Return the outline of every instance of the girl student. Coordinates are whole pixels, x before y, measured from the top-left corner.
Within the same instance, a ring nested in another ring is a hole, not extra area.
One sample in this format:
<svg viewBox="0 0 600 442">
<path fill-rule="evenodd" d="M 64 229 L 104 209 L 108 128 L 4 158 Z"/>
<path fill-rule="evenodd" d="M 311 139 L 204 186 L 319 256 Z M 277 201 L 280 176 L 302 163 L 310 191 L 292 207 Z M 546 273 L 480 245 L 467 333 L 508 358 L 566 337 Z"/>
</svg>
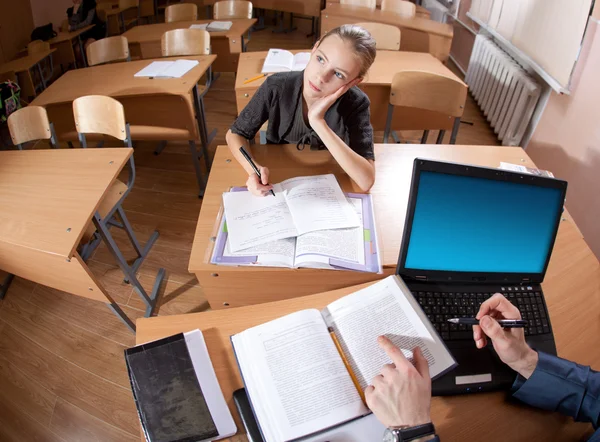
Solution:
<svg viewBox="0 0 600 442">
<path fill-rule="evenodd" d="M 306 144 L 319 148 L 326 148 L 349 176 L 364 192 L 373 186 L 375 178 L 373 131 L 370 121 L 370 101 L 364 92 L 357 87 L 374 61 L 376 54 L 375 41 L 367 30 L 355 25 L 344 25 L 330 31 L 317 42 L 312 50 L 309 62 L 304 71 L 279 73 L 269 76 L 237 118 L 226 135 L 227 143 L 232 153 L 248 174 L 247 185 L 252 194 L 265 196 L 270 193 L 269 169 L 255 162 L 261 174 L 260 180 L 238 149 L 242 146 L 249 152 L 249 140 L 253 139 L 265 121 L 269 121 L 266 137 L 269 144 L 295 144 L 302 150 Z"/>
</svg>

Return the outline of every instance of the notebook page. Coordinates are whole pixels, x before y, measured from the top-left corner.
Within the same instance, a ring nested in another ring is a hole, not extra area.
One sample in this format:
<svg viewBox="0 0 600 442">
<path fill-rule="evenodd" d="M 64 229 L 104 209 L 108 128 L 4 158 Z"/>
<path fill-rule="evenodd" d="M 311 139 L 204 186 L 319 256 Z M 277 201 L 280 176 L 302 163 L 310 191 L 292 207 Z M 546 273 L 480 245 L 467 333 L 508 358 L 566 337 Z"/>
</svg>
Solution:
<svg viewBox="0 0 600 442">
<path fill-rule="evenodd" d="M 196 66 L 200 63 L 196 60 L 186 60 L 182 59 L 174 62 L 171 66 L 167 67 L 163 73 L 159 75 L 160 77 L 175 78 L 181 78 Z"/>
<path fill-rule="evenodd" d="M 362 214 L 362 200 L 358 198 L 351 198 L 347 198 L 359 218 L 360 227 L 322 230 L 308 233 L 298 236 L 296 242 L 296 265 L 298 266 L 304 263 L 317 262 L 329 263 L 330 257 L 365 265 L 365 251 Z"/>
<path fill-rule="evenodd" d="M 288 206 L 299 234 L 320 230 L 359 227 L 360 221 L 354 209 L 346 198 L 333 174 L 291 178 L 281 183 Z"/>
<path fill-rule="evenodd" d="M 228 239 L 231 251 L 235 252 L 284 238 L 295 237 L 298 233 L 282 191 L 278 184 L 274 185 L 275 196 L 269 195 L 262 197 L 252 195 L 249 191 L 239 192 L 228 192 L 223 194 L 224 210 L 228 228 Z"/>
<path fill-rule="evenodd" d="M 402 280 L 396 276 L 390 276 L 385 279 L 366 288 L 344 297 L 328 305 L 322 313 L 328 325 L 334 328 L 349 361 L 362 387 L 366 388 L 385 364 L 391 363 L 390 359 L 377 343 L 378 336 L 385 335 L 412 361 L 412 350 L 418 346 L 429 363 L 430 374 L 433 378 L 455 365 L 455 361 L 412 296 Z"/>
<path fill-rule="evenodd" d="M 156 61 L 151 63 L 147 66 L 135 74 L 134 77 L 156 77 L 163 76 L 165 71 L 175 63 L 172 61 Z"/>
</svg>

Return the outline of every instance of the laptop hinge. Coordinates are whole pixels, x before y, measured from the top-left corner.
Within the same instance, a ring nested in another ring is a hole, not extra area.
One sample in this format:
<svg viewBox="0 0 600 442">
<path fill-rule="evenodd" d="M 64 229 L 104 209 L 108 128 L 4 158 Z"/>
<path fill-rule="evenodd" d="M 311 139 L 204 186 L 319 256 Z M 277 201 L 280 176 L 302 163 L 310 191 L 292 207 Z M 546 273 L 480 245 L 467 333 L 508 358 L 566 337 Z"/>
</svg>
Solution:
<svg viewBox="0 0 600 442">
<path fill-rule="evenodd" d="M 421 281 L 425 281 L 427 280 L 427 276 L 415 276 L 414 278 L 417 280 Z"/>
</svg>

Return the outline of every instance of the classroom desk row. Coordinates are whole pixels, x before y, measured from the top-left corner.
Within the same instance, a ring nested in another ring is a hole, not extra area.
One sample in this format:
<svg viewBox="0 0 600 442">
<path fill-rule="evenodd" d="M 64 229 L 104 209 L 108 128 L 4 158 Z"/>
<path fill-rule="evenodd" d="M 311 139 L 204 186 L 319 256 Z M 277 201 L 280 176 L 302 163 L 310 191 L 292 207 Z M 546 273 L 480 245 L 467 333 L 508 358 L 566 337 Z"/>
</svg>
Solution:
<svg viewBox="0 0 600 442">
<path fill-rule="evenodd" d="M 377 145 L 375 150 L 377 179 L 372 190 L 384 275 L 311 269 L 254 268 L 217 266 L 209 264 L 215 221 L 221 208 L 222 194 L 232 186 L 243 185 L 247 176 L 231 155 L 227 146 L 218 146 L 195 234 L 189 269 L 196 274 L 213 311 L 137 320 L 136 344 L 140 344 L 198 328 L 202 330 L 220 386 L 238 426 L 239 434 L 244 432 L 232 398 L 232 393 L 243 385 L 230 341 L 231 336 L 246 329 L 299 310 L 312 308 L 321 309 L 331 302 L 395 271 L 402 234 L 414 158 L 418 157 L 496 167 L 503 161 L 536 167 L 523 149 L 517 147 L 437 145 Z M 543 286 L 552 323 L 559 355 L 587 365 L 600 366 L 600 354 L 596 340 L 600 333 L 600 324 L 597 313 L 600 309 L 600 265 L 569 215 L 565 212 L 560 225 L 554 249 Z M 558 415 L 506 402 L 505 393 L 493 393 L 433 398 L 431 414 L 438 433 L 444 441 L 483 440 L 499 441 L 512 440 L 579 440 L 589 429 L 589 425 L 575 423 Z M 299 151 L 289 146 L 254 146 L 253 153 L 260 162 L 269 166 L 273 183 L 299 175 L 334 173 L 345 191 L 357 191 L 327 151 Z"/>
<path fill-rule="evenodd" d="M 232 19 L 232 26 L 228 31 L 210 32 L 211 46 L 211 53 L 218 55 L 212 69 L 217 72 L 236 72 L 238 63 L 239 55 L 244 50 L 244 36 L 256 22 L 256 19 Z M 214 20 L 197 20 L 136 26 L 125 32 L 123 36 L 127 38 L 132 58 L 139 58 L 148 59 L 161 57 L 161 38 L 165 32 L 176 29 L 188 29 L 191 25 L 209 23 Z"/>
<path fill-rule="evenodd" d="M 176 59 L 196 60 L 200 63 L 181 78 L 161 79 L 133 76 L 154 60 L 145 60 L 101 65 L 67 72 L 35 99 L 31 104 L 46 108 L 50 120 L 54 125 L 58 139 L 62 141 L 78 141 L 72 109 L 72 102 L 77 98 L 88 95 L 105 95 L 117 99 L 123 104 L 127 121 L 131 127 L 131 136 L 133 140 L 171 141 L 188 141 L 190 145 L 191 157 L 200 190 L 202 194 L 205 179 L 201 171 L 195 144 L 195 140 L 200 140 L 206 169 L 209 170 L 208 147 L 209 137 L 204 114 L 200 104 L 198 82 L 216 59 L 216 55 L 176 57 Z"/>
</svg>

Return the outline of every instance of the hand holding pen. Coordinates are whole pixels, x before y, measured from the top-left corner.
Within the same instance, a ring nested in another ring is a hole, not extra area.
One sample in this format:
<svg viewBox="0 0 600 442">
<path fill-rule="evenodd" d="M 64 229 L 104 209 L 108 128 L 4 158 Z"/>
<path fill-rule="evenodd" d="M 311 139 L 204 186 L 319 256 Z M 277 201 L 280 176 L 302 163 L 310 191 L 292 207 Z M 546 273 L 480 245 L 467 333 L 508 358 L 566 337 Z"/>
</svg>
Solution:
<svg viewBox="0 0 600 442">
<path fill-rule="evenodd" d="M 262 166 L 258 167 L 254 162 L 247 151 L 246 151 L 242 145 L 239 150 L 243 156 L 253 169 L 255 174 L 250 174 L 246 183 L 248 188 L 251 193 L 257 196 L 265 196 L 269 193 L 274 196 L 275 196 L 272 185 L 268 184 L 269 172 L 268 168 Z"/>
</svg>

